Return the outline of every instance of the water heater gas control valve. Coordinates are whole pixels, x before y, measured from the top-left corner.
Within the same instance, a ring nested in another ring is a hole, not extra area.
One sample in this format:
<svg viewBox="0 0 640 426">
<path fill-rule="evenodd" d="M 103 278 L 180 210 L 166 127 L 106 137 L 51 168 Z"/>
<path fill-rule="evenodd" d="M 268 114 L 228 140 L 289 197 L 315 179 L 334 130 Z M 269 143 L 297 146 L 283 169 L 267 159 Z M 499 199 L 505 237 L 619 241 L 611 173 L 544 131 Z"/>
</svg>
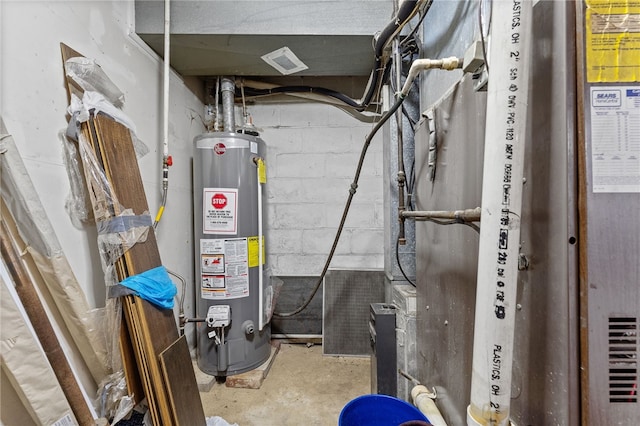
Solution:
<svg viewBox="0 0 640 426">
<path fill-rule="evenodd" d="M 226 327 L 230 324 L 231 314 L 231 310 L 229 305 L 214 305 L 209 307 L 206 318 L 206 322 L 209 327 L 214 328 L 222 328 Z"/>
</svg>

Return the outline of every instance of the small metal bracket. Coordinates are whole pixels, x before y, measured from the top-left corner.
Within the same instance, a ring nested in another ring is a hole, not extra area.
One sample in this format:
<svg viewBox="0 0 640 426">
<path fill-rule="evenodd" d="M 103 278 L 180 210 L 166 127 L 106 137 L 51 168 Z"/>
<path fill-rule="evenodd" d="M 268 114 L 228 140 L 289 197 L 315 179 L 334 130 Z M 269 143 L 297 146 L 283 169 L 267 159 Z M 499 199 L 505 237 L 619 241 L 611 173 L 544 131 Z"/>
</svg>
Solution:
<svg viewBox="0 0 640 426">
<path fill-rule="evenodd" d="M 473 81 L 474 79 L 473 86 L 476 92 L 482 91 L 486 91 L 488 84 L 489 76 L 484 64 L 479 72 L 473 74 Z"/>
<path fill-rule="evenodd" d="M 524 253 L 520 253 L 518 259 L 518 270 L 522 271 L 524 270 L 528 270 L 529 266 L 529 261 L 527 257 Z"/>
<path fill-rule="evenodd" d="M 475 40 L 467 49 L 464 55 L 463 64 L 463 72 L 472 74 L 474 80 L 473 85 L 475 91 L 486 91 L 488 82 L 488 73 L 486 67 L 482 41 L 480 40 Z"/>
</svg>

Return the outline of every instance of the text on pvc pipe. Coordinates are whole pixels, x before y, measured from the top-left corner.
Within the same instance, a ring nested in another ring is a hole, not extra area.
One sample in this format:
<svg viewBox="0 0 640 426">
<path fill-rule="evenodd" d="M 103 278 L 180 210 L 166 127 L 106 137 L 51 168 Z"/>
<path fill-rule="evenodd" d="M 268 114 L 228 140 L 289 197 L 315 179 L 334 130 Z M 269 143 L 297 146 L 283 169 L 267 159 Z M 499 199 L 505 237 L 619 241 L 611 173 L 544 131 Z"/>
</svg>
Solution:
<svg viewBox="0 0 640 426">
<path fill-rule="evenodd" d="M 494 304 L 496 319 L 502 319 L 506 317 L 504 268 L 507 262 L 508 254 L 509 233 L 508 229 L 510 222 L 509 218 L 511 201 L 511 195 L 513 162 L 513 143 L 516 139 L 516 124 L 519 118 L 516 114 L 516 110 L 519 88 L 517 82 L 520 72 L 518 65 L 521 52 L 517 49 L 513 49 L 509 54 L 509 58 L 512 62 L 513 66 L 509 68 L 508 75 L 509 79 L 508 90 L 505 99 L 507 107 L 507 114 L 505 122 L 505 147 L 504 151 L 505 159 L 502 187 L 502 207 L 500 217 L 500 226 L 497 237 L 498 253 L 496 261 L 499 272 L 496 281 L 496 288 Z M 511 33 L 511 45 L 520 45 L 520 34 L 517 30 L 521 24 L 521 15 L 522 5 L 521 0 L 513 0 L 512 6 Z"/>
</svg>

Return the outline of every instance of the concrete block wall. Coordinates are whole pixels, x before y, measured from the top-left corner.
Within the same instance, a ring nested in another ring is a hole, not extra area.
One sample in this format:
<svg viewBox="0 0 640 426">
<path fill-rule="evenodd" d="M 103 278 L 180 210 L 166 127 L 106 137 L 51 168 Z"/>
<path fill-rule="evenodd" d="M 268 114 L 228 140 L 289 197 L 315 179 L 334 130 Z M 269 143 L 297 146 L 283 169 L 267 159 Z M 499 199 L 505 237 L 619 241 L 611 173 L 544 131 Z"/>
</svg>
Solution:
<svg viewBox="0 0 640 426">
<path fill-rule="evenodd" d="M 392 286 L 392 293 L 391 302 L 396 308 L 397 363 L 397 367 L 412 377 L 417 377 L 418 369 L 416 338 L 416 288 L 408 284 L 396 284 Z M 406 378 L 398 373 L 397 391 L 397 396 L 402 399 L 407 401 L 411 401 L 411 391 L 413 384 Z"/>
<path fill-rule="evenodd" d="M 374 125 L 361 122 L 333 106 L 319 103 L 294 102 L 249 106 L 249 111 L 267 146 L 267 204 L 268 226 L 267 259 L 274 275 L 319 275 L 333 243 L 365 139 Z M 384 264 L 383 205 L 383 189 L 382 132 L 378 133 L 368 149 L 357 189 L 331 268 L 356 269 L 382 269 Z"/>
</svg>

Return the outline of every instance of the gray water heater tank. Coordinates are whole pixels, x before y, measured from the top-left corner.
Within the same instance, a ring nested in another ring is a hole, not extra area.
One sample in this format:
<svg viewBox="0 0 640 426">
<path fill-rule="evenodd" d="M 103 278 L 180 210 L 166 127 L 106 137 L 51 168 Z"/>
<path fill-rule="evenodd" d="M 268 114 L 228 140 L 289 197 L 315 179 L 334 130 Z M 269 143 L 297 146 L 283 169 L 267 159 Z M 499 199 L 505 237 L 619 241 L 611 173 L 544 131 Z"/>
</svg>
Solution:
<svg viewBox="0 0 640 426">
<path fill-rule="evenodd" d="M 266 297 L 261 289 L 268 280 L 265 257 L 264 216 L 261 200 L 266 198 L 266 191 L 259 175 L 264 172 L 265 142 L 257 136 L 233 132 L 214 132 L 200 135 L 194 139 L 193 172 L 194 186 L 194 215 L 197 306 L 197 317 L 206 319 L 205 323 L 197 323 L 197 364 L 202 371 L 213 376 L 225 376 L 237 374 L 256 368 L 267 360 L 270 354 L 270 330 L 263 303 Z"/>
</svg>

